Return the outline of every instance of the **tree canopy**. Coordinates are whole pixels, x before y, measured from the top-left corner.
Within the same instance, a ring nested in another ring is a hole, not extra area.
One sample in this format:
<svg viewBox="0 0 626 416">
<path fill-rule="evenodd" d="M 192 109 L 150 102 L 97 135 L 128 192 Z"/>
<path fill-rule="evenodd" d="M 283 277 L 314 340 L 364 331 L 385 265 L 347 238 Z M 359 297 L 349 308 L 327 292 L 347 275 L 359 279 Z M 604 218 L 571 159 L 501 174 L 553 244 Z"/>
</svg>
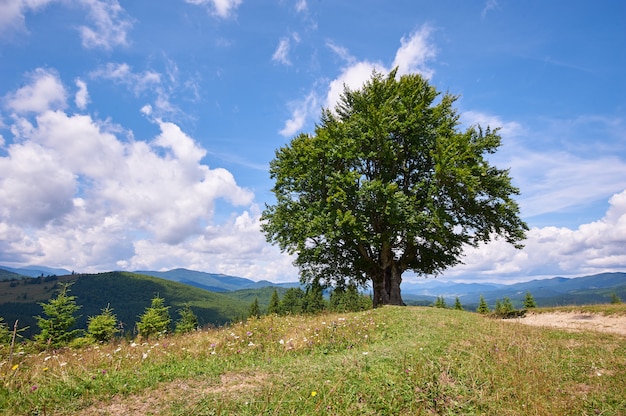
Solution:
<svg viewBox="0 0 626 416">
<path fill-rule="evenodd" d="M 299 267 L 302 281 L 344 286 L 348 283 L 373 285 L 373 306 L 384 304 L 403 304 L 400 289 L 403 272 L 409 270 L 419 275 L 436 275 L 460 262 L 464 247 L 474 246 L 500 236 L 518 247 L 525 237 L 526 225 L 519 217 L 519 208 L 513 197 L 520 192 L 511 182 L 508 170 L 492 166 L 487 158 L 502 144 L 498 130 L 473 126 L 461 131 L 458 115 L 453 105 L 458 97 L 440 93 L 419 74 L 399 76 L 394 69 L 387 77 L 375 72 L 360 90 L 345 89 L 336 108 L 322 110 L 321 119 L 313 135 L 303 133 L 294 137 L 288 145 L 278 149 L 270 167 L 276 204 L 267 206 L 263 214 L 263 228 L 268 240 L 296 257 L 295 264 Z"/>
</svg>

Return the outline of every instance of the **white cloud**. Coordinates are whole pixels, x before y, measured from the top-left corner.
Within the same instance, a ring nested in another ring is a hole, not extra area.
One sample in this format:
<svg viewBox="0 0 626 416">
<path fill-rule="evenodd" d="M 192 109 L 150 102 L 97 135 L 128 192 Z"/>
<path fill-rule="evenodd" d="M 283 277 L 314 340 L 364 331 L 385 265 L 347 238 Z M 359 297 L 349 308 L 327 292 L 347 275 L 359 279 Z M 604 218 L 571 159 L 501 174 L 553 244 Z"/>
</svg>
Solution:
<svg viewBox="0 0 626 416">
<path fill-rule="evenodd" d="M 171 255 L 167 247 L 183 246 L 204 239 L 207 247 L 225 238 L 219 232 L 232 232 L 214 222 L 215 205 L 219 199 L 234 207 L 251 206 L 254 196 L 251 192 L 239 186 L 230 172 L 220 168 L 210 168 L 201 162 L 207 151 L 173 123 L 154 119 L 161 131 L 152 141 L 124 141 L 117 136 L 121 132 L 123 137 L 132 136 L 121 127 L 97 120 L 87 115 L 69 115 L 59 109 L 50 109 L 49 100 L 32 100 L 41 95 L 40 80 L 50 74 L 43 74 L 20 90 L 34 93 L 9 94 L 13 107 L 29 110 L 23 116 L 15 115 L 10 126 L 14 139 L 0 158 L 0 234 L 11 233 L 11 237 L 0 244 L 4 260 L 10 253 L 11 261 L 52 264 L 70 268 L 86 268 L 92 271 L 116 268 L 116 264 L 129 263 L 138 255 L 133 252 L 139 240 L 146 240 Z M 255 224 L 244 215 L 231 226 L 246 233 L 232 235 L 240 240 L 232 243 L 232 253 L 248 244 L 254 229 L 260 242 L 265 240 Z M 62 85 L 57 78 L 52 85 Z M 21 107 L 17 103 L 32 103 Z M 34 116 L 29 113 L 38 110 Z"/>
<path fill-rule="evenodd" d="M 190 4 L 202 6 L 206 6 L 210 10 L 211 14 L 215 15 L 221 18 L 227 18 L 231 16 L 239 6 L 242 2 L 242 0 L 184 0 Z"/>
<path fill-rule="evenodd" d="M 128 45 L 127 33 L 132 27 L 132 23 L 131 19 L 127 17 L 124 9 L 122 8 L 117 0 L 80 0 L 81 4 L 87 7 L 88 11 L 88 16 L 94 26 L 83 26 L 79 27 L 82 43 L 85 48 L 101 48 L 109 50 L 117 46 L 124 46 Z"/>
<path fill-rule="evenodd" d="M 329 83 L 328 90 L 325 102 L 325 108 L 334 109 L 344 91 L 345 86 L 353 90 L 361 88 L 365 82 L 371 78 L 373 71 L 382 72 L 387 72 L 387 69 L 380 63 L 374 63 L 366 61 L 362 61 L 354 64 L 343 69 L 341 74 L 335 79 Z"/>
<path fill-rule="evenodd" d="M 272 57 L 273 61 L 280 63 L 284 65 L 292 65 L 289 55 L 292 43 L 292 41 L 296 43 L 300 43 L 300 37 L 298 33 L 294 31 L 289 37 L 285 37 L 280 40 L 278 45 Z"/>
<path fill-rule="evenodd" d="M 78 88 L 75 97 L 75 104 L 79 109 L 84 110 L 88 104 L 90 100 L 88 91 L 86 83 L 80 79 L 76 79 L 75 83 Z"/>
<path fill-rule="evenodd" d="M 132 67 L 126 63 L 109 63 L 90 73 L 90 75 L 93 79 L 107 79 L 123 85 L 127 87 L 137 95 L 160 84 L 162 79 L 161 74 L 154 71 L 148 70 L 141 72 L 133 72 Z"/>
<path fill-rule="evenodd" d="M 74 0 L 70 1 L 58 0 L 1 0 L 0 5 L 0 33 L 26 30 L 25 21 L 25 15 L 30 12 L 35 12 L 41 10 L 48 4 L 57 3 L 71 7 L 77 5 L 87 8 L 87 15 L 90 25 L 83 25 L 78 28 L 81 37 L 82 45 L 86 48 L 101 48 L 109 50 L 117 46 L 124 46 L 128 44 L 127 33 L 132 27 L 132 20 L 126 16 L 125 10 L 121 6 L 117 0 Z"/>
<path fill-rule="evenodd" d="M 396 53 L 395 58 L 391 67 L 398 67 L 398 75 L 413 73 L 419 73 L 426 78 L 430 79 L 434 73 L 434 69 L 427 67 L 427 62 L 436 56 L 436 50 L 430 38 L 433 30 L 429 25 L 423 25 L 420 29 L 414 32 L 409 37 L 402 37 L 401 42 L 401 46 Z"/>
<path fill-rule="evenodd" d="M 527 280 L 532 277 L 576 276 L 606 272 L 623 271 L 626 266 L 626 254 L 623 249 L 626 245 L 626 190 L 613 195 L 609 200 L 610 207 L 600 220 L 580 225 L 576 230 L 563 227 L 554 227 L 532 228 L 528 233 L 524 250 L 518 251 L 502 240 L 497 240 L 487 245 L 468 249 L 464 260 L 465 264 L 456 267 L 445 273 L 447 278 L 474 276 L 476 280 L 492 281 L 501 281 Z"/>
<path fill-rule="evenodd" d="M 371 78 L 373 71 L 381 73 L 387 73 L 393 68 L 398 67 L 398 75 L 417 72 L 426 77 L 432 76 L 433 70 L 427 67 L 426 62 L 435 57 L 436 51 L 430 40 L 432 30 L 430 26 L 425 25 L 409 36 L 401 38 L 401 46 L 397 51 L 391 68 L 387 68 L 383 63 L 364 60 L 360 61 L 350 55 L 349 51 L 343 47 L 332 42 L 327 42 L 327 46 L 346 63 L 338 77 L 329 83 L 325 104 L 326 108 L 334 109 L 345 87 L 354 90 L 361 88 L 365 82 Z"/>
<path fill-rule="evenodd" d="M 511 138 L 519 136 L 525 132 L 521 124 L 515 121 L 504 121 L 498 116 L 476 111 L 465 111 L 460 114 L 460 119 L 466 128 L 473 126 L 480 125 L 481 128 L 485 129 L 488 127 L 492 129 L 498 128 L 500 129 L 499 134 L 504 137 Z"/>
<path fill-rule="evenodd" d="M 54 71 L 39 68 L 32 73 L 28 75 L 30 84 L 23 87 L 11 94 L 7 94 L 4 99 L 7 108 L 17 113 L 40 112 L 50 109 L 63 108 L 66 106 L 66 92 L 64 87 Z"/>
<path fill-rule="evenodd" d="M 135 256 L 120 266 L 126 269 L 135 270 L 150 268 L 166 270 L 178 267 L 186 267 L 196 270 L 210 270 L 214 272 L 244 277 L 256 280 L 264 279 L 276 282 L 298 280 L 297 271 L 292 264 L 293 258 L 279 252 L 279 249 L 266 243 L 264 236 L 260 231 L 260 213 L 258 207 L 253 206 L 248 210 L 233 216 L 225 223 L 207 227 L 202 234 L 175 245 L 167 245 L 143 238 L 135 243 Z M 166 249 L 170 256 L 161 255 Z"/>
<path fill-rule="evenodd" d="M 272 56 L 272 60 L 281 63 L 285 65 L 291 65 L 288 55 L 289 54 L 290 42 L 289 38 L 282 38 L 279 42 L 277 48 Z"/>
<path fill-rule="evenodd" d="M 292 136 L 302 130 L 303 127 L 310 115 L 317 110 L 317 96 L 312 92 L 301 101 L 290 103 L 291 111 L 291 118 L 285 122 L 285 126 L 278 132 L 283 136 L 288 137 Z"/>
<path fill-rule="evenodd" d="M 59 0 L 2 0 L 0 3 L 0 34 L 15 30 L 25 30 L 25 14 L 32 11 L 37 11 L 43 8 L 48 4 L 52 3 Z"/>
</svg>

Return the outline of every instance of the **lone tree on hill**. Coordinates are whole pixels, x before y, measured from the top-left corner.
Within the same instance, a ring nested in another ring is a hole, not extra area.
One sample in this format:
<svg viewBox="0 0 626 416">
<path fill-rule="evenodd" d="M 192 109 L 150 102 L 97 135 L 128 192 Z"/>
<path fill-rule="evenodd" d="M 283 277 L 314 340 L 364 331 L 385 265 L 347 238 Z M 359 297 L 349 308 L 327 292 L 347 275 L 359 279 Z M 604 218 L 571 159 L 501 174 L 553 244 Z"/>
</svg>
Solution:
<svg viewBox="0 0 626 416">
<path fill-rule="evenodd" d="M 269 168 L 277 203 L 267 206 L 263 213 L 263 229 L 269 242 L 277 244 L 282 250 L 295 255 L 303 283 L 319 282 L 323 285 L 371 284 L 373 288 L 373 306 L 388 304 L 402 305 L 401 286 L 403 272 L 410 270 L 419 275 L 437 275 L 447 268 L 460 263 L 464 247 L 487 242 L 499 235 L 520 249 L 528 226 L 519 218 L 519 206 L 512 197 L 520 192 L 512 185 L 508 170 L 499 169 L 489 164 L 488 155 L 495 153 L 502 142 L 497 129 L 474 127 L 459 132 L 459 116 L 453 107 L 456 97 L 446 93 L 442 95 L 421 76 L 416 74 L 397 76 L 397 69 L 385 76 L 376 72 L 360 90 L 345 89 L 335 110 L 324 109 L 314 135 L 299 134 L 286 146 L 279 149 Z"/>
</svg>

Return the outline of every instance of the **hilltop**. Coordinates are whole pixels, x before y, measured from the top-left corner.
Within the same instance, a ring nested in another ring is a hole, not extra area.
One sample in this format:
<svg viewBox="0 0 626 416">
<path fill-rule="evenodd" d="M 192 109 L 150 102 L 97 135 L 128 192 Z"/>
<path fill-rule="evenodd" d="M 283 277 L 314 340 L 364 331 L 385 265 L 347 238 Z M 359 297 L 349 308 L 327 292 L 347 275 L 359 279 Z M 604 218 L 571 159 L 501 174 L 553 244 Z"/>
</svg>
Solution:
<svg viewBox="0 0 626 416">
<path fill-rule="evenodd" d="M 142 415 L 295 414 L 349 415 L 412 414 L 516 415 L 623 414 L 626 404 L 623 388 L 626 382 L 623 359 L 626 349 L 623 336 L 586 330 L 576 332 L 527 326 L 516 320 L 495 320 L 474 313 L 434 308 L 388 306 L 366 312 L 309 316 L 263 317 L 221 328 L 130 343 L 125 341 L 73 350 L 67 349 L 39 354 L 18 351 L 9 358 L 6 349 L 0 350 L 3 359 L 0 363 L 0 410 L 9 415 L 34 414 L 76 415 Z M 625 315 L 626 305 L 604 308 L 604 313 Z M 590 313 L 586 307 L 577 309 L 582 313 Z M 593 312 L 602 312 L 602 307 L 594 307 Z"/>
</svg>

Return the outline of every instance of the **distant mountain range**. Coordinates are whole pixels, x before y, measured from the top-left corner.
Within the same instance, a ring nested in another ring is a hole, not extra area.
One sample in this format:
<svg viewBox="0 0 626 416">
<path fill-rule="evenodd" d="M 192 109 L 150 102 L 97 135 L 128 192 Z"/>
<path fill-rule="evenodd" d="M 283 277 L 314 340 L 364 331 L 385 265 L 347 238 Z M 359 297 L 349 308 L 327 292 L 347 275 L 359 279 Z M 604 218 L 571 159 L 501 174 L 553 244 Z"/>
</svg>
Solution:
<svg viewBox="0 0 626 416">
<path fill-rule="evenodd" d="M 516 304 L 520 305 L 526 293 L 530 292 L 540 306 L 567 304 L 596 303 L 608 302 L 612 293 L 617 294 L 621 299 L 626 300 L 626 273 L 617 272 L 599 274 L 574 278 L 555 277 L 550 279 L 535 280 L 513 284 L 481 283 L 455 283 L 440 279 L 430 279 L 417 283 L 402 283 L 402 297 L 408 304 L 429 304 L 441 295 L 448 302 L 453 302 L 457 296 L 464 305 L 477 305 L 481 294 L 490 305 L 495 304 L 496 300 L 508 297 Z M 214 292 L 229 292 L 247 289 L 257 289 L 270 286 L 286 288 L 300 286 L 299 282 L 275 283 L 266 280 L 258 281 L 240 277 L 196 271 L 181 268 L 167 271 L 148 271 L 144 270 L 132 272 L 181 283 Z M 0 280 L 8 280 L 22 276 L 35 277 L 51 275 L 61 276 L 71 274 L 70 270 L 40 266 L 29 266 L 21 268 L 13 268 L 0 265 Z"/>
</svg>

